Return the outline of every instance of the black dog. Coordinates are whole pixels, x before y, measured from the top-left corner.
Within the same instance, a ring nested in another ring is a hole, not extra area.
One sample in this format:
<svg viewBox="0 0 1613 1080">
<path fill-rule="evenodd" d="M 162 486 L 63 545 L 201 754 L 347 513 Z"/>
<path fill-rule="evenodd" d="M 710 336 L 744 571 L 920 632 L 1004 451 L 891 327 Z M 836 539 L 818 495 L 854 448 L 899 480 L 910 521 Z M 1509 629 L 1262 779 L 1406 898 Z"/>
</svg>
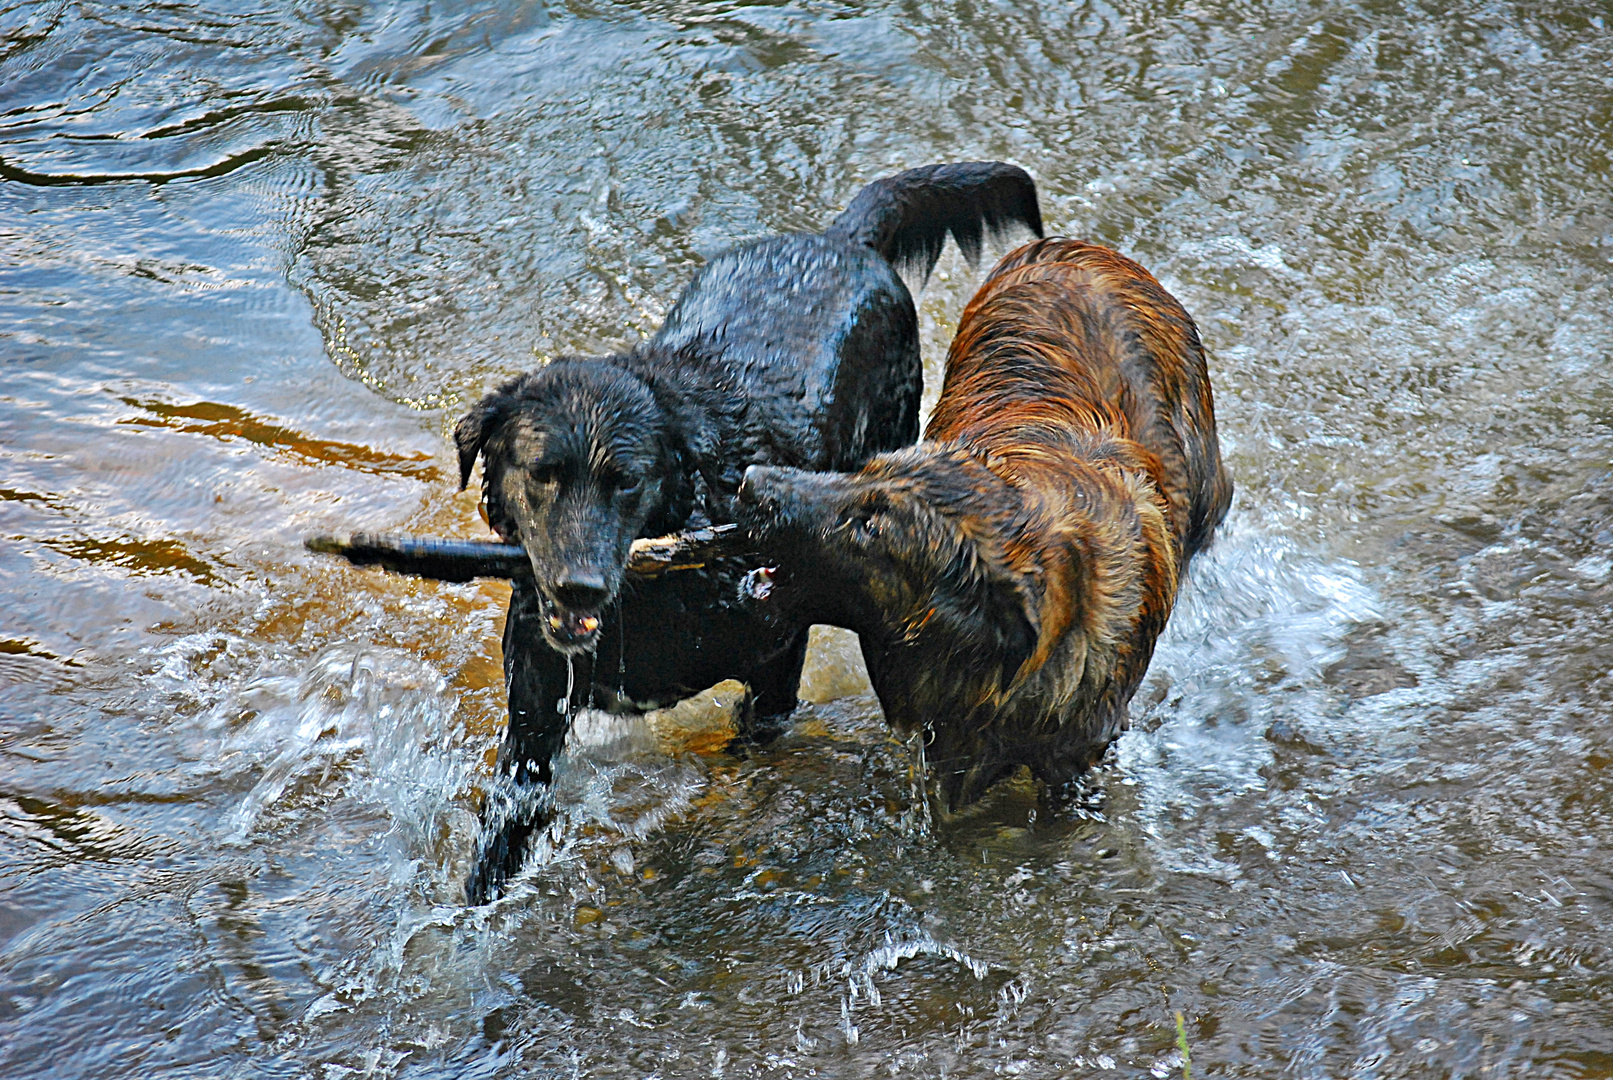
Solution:
<svg viewBox="0 0 1613 1080">
<path fill-rule="evenodd" d="M 505 384 L 465 415 L 455 432 L 464 484 L 479 454 L 484 461 L 483 498 L 489 523 L 504 539 L 525 545 L 534 577 L 516 579 L 503 641 L 510 720 L 498 767 L 527 795 L 484 811 L 482 848 L 466 888 L 470 903 L 484 903 L 520 865 L 527 840 L 542 819 L 535 803 L 567 734 L 570 708 L 585 701 L 610 710 L 665 705 L 730 677 L 748 683 L 757 717 L 783 716 L 794 709 L 808 627 L 760 619 L 737 595 L 746 564 L 732 559 L 622 588 L 631 541 L 697 525 L 732 522 L 736 492 L 746 466 L 765 464 L 844 471 L 916 439 L 922 379 L 915 306 L 897 271 L 911 267 L 927 277 L 950 232 L 973 263 L 984 232 L 1021 226 L 1041 235 L 1034 182 L 1021 169 L 1001 163 L 961 163 L 913 169 L 865 187 L 823 235 L 788 235 L 756 241 L 719 255 L 695 276 L 652 341 L 623 354 L 595 359 L 562 358 Z"/>
</svg>

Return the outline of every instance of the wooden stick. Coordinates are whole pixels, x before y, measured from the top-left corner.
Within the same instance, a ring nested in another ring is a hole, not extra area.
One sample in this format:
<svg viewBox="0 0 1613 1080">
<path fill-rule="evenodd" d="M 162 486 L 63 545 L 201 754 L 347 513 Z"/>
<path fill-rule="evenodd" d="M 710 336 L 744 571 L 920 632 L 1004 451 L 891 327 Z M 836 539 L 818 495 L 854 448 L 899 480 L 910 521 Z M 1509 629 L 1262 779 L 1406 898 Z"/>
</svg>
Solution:
<svg viewBox="0 0 1613 1080">
<path fill-rule="evenodd" d="M 360 533 L 344 535 L 317 535 L 304 541 L 308 550 L 341 556 L 356 566 L 374 565 L 393 572 L 452 582 L 466 582 L 479 577 L 507 579 L 532 576 L 531 565 L 522 546 L 508 543 Z M 663 573 L 700 568 L 712 559 L 746 554 L 749 548 L 737 525 L 726 524 L 691 530 L 668 536 L 634 540 L 626 568 L 628 574 L 642 578 L 656 578 Z"/>
</svg>

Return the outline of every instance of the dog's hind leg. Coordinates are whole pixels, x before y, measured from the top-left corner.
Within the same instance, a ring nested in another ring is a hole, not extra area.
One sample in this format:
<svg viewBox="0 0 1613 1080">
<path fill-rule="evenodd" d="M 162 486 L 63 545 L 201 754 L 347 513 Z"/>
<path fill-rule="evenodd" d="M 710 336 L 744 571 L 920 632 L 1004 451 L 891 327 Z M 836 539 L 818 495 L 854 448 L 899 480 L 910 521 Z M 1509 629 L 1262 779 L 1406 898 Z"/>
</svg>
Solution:
<svg viewBox="0 0 1613 1080">
<path fill-rule="evenodd" d="M 497 770 L 509 787 L 488 800 L 482 814 L 482 834 L 466 887 L 466 902 L 476 906 L 498 898 L 505 882 L 521 868 L 531 836 L 547 824 L 547 808 L 541 803 L 552 778 L 552 760 L 564 747 L 570 716 L 556 707 L 567 690 L 566 658 L 549 647 L 541 634 L 540 598 L 531 580 L 514 582 L 503 642 L 510 720 L 498 753 Z"/>
</svg>

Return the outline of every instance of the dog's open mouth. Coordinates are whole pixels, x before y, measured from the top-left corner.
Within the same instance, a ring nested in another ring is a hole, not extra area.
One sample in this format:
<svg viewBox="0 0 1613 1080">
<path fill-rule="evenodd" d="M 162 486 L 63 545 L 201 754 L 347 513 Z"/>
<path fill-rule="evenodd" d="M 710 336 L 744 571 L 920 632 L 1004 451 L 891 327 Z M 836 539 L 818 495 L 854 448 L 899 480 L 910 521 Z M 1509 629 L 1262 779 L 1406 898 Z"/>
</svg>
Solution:
<svg viewBox="0 0 1613 1080">
<path fill-rule="evenodd" d="M 595 612 L 580 611 L 563 608 L 553 605 L 546 605 L 544 628 L 545 634 L 556 648 L 565 652 L 584 651 L 592 647 L 598 636 L 601 624 L 601 616 Z"/>
</svg>

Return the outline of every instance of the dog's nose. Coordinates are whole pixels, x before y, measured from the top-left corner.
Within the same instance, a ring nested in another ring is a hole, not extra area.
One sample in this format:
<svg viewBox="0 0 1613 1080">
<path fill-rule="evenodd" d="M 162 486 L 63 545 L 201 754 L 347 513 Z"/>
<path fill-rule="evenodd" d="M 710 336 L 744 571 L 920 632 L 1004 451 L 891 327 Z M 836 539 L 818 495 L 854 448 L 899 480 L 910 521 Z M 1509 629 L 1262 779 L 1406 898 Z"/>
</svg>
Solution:
<svg viewBox="0 0 1613 1080">
<path fill-rule="evenodd" d="M 764 466 L 750 465 L 746 469 L 737 493 L 738 500 L 743 504 L 754 507 L 773 508 L 778 500 L 769 492 L 772 482 L 776 482 L 778 470 Z"/>
<path fill-rule="evenodd" d="M 740 501 L 749 504 L 753 504 L 758 500 L 757 483 L 760 474 L 758 466 L 752 465 L 745 469 L 737 494 Z"/>
<path fill-rule="evenodd" d="M 565 572 L 554 585 L 554 598 L 560 605 L 574 610 L 589 611 L 601 607 L 608 598 L 609 593 L 603 574 L 596 570 L 574 569 Z"/>
</svg>

